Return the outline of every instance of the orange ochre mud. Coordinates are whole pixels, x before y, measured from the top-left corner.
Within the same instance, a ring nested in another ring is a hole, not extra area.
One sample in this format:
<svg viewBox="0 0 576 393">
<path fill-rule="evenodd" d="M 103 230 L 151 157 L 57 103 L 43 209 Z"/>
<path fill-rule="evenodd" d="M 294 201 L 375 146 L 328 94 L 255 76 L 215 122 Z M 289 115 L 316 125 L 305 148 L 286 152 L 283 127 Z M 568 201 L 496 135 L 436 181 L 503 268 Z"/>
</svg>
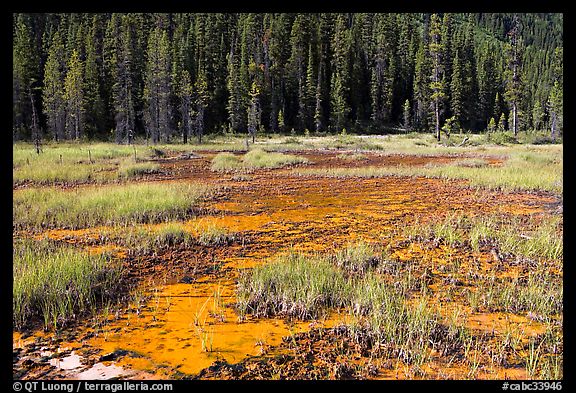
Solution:
<svg viewBox="0 0 576 393">
<path fill-rule="evenodd" d="M 167 249 L 144 255 L 133 255 L 124 247 L 101 239 L 99 234 L 122 229 L 99 227 L 76 230 L 53 229 L 31 235 L 23 231 L 13 236 L 30 236 L 68 242 L 96 253 L 107 251 L 125 267 L 125 273 L 137 282 L 127 302 L 111 312 L 79 322 L 58 332 L 45 332 L 40 329 L 13 333 L 14 376 L 21 379 L 194 378 L 218 379 L 253 378 L 364 378 L 381 379 L 430 378 L 439 379 L 452 378 L 527 379 L 526 369 L 513 364 L 499 367 L 481 367 L 471 374 L 469 361 L 450 360 L 433 353 L 426 364 L 417 370 L 397 359 L 374 358 L 351 346 L 343 352 L 344 341 L 336 328 L 350 318 L 345 310 L 336 310 L 320 321 L 294 321 L 278 318 L 240 318 L 235 309 L 235 285 L 240 271 L 266 263 L 275 256 L 293 250 L 312 253 L 328 253 L 360 239 L 390 248 L 393 256 L 400 264 L 421 261 L 415 271 L 421 275 L 425 271 L 433 277 L 428 286 L 430 298 L 445 317 L 458 308 L 461 312 L 460 324 L 476 332 L 500 335 L 512 329 L 521 330 L 527 339 L 545 332 L 545 325 L 522 315 L 498 312 L 475 312 L 461 303 L 464 295 L 457 290 L 447 296 L 457 285 L 474 287 L 473 278 L 454 285 L 448 272 L 455 257 L 461 261 L 460 269 L 487 275 L 494 271 L 490 254 L 442 245 L 427 246 L 401 238 L 403 227 L 460 213 L 472 215 L 549 215 L 546 207 L 558 200 L 555 196 L 543 193 L 506 193 L 469 188 L 466 181 L 402 177 L 390 177 L 371 179 L 349 178 L 343 179 L 295 176 L 285 169 L 253 171 L 241 177 L 210 172 L 210 160 L 216 153 L 202 152 L 200 158 L 162 161 L 163 173 L 146 176 L 145 181 L 202 181 L 223 187 L 205 206 L 211 214 L 180 222 L 195 235 L 204 228 L 217 227 L 238 235 L 232 243 L 214 246 L 197 244 L 188 248 Z M 339 158 L 335 152 L 300 152 L 312 167 L 339 167 L 391 165 L 422 165 L 452 160 L 456 157 L 391 156 L 366 153 L 367 160 L 352 161 Z M 522 273 L 516 266 L 498 275 L 515 277 Z M 152 230 L 165 224 L 143 225 Z M 489 159 L 492 165 L 501 164 L 498 159 Z"/>
</svg>

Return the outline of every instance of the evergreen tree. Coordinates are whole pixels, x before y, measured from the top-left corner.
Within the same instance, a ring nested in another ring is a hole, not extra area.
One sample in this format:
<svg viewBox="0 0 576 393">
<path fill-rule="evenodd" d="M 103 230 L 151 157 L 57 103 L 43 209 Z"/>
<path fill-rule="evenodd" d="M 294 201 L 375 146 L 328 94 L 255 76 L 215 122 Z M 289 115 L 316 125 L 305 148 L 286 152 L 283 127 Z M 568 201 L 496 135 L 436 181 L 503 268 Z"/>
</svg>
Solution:
<svg viewBox="0 0 576 393">
<path fill-rule="evenodd" d="M 463 103 L 464 99 L 463 94 L 463 85 L 460 59 L 458 51 L 457 51 L 452 64 L 452 74 L 450 88 L 450 94 L 451 98 L 450 105 L 451 111 L 456 120 L 456 125 L 461 127 L 464 113 Z"/>
<path fill-rule="evenodd" d="M 193 121 L 192 118 L 192 110 L 193 88 L 190 75 L 187 70 L 183 70 L 179 80 L 178 89 L 178 94 L 180 101 L 180 105 L 181 129 L 183 137 L 183 142 L 185 145 L 188 141 L 188 136 L 192 134 Z"/>
<path fill-rule="evenodd" d="M 550 125 L 552 138 L 556 138 L 558 131 L 563 129 L 563 47 L 558 47 L 554 53 L 553 66 L 554 84 L 550 92 L 548 100 L 548 110 L 550 114 Z"/>
<path fill-rule="evenodd" d="M 204 127 L 205 113 L 209 98 L 208 87 L 206 79 L 202 71 L 198 76 L 194 86 L 194 94 L 195 116 L 195 131 L 198 141 L 198 143 L 202 143 L 202 139 L 204 132 Z"/>
<path fill-rule="evenodd" d="M 83 74 L 83 65 L 80 60 L 78 52 L 74 48 L 68 63 L 68 69 L 64 83 L 64 98 L 66 105 L 66 134 L 68 139 L 80 139 L 84 128 L 84 107 Z"/>
<path fill-rule="evenodd" d="M 522 98 L 522 82 L 521 78 L 522 54 L 522 40 L 519 29 L 520 29 L 518 15 L 514 15 L 512 23 L 512 28 L 508 34 L 509 38 L 509 43 L 507 47 L 507 62 L 508 68 L 506 74 L 506 90 L 505 95 L 509 103 L 511 111 L 510 115 L 511 119 L 511 128 L 514 133 L 514 137 L 517 137 L 518 129 L 518 114 L 520 102 Z"/>
<path fill-rule="evenodd" d="M 59 31 L 56 31 L 52 38 L 47 60 L 45 66 L 43 96 L 43 111 L 47 118 L 48 129 L 53 135 L 56 142 L 65 139 L 65 119 L 66 109 L 64 97 L 64 65 L 62 61 L 64 57 L 64 48 Z"/>
<path fill-rule="evenodd" d="M 416 55 L 414 83 L 414 116 L 416 129 L 417 128 L 421 130 L 426 128 L 428 124 L 428 110 L 430 106 L 430 85 L 429 87 L 430 62 L 423 44 L 421 42 Z"/>
<path fill-rule="evenodd" d="M 110 30 L 118 32 L 118 37 L 109 45 L 110 57 L 107 62 L 113 83 L 111 87 L 112 105 L 114 111 L 115 137 L 117 143 L 131 143 L 135 133 L 135 111 L 134 96 L 135 96 L 132 76 L 134 64 L 133 59 L 132 34 L 129 23 L 129 19 L 124 15 L 117 25 L 109 26 Z"/>
<path fill-rule="evenodd" d="M 532 125 L 534 130 L 541 130 L 544 123 L 544 115 L 545 117 L 544 109 L 540 101 L 536 99 L 532 112 Z"/>
<path fill-rule="evenodd" d="M 229 97 L 227 107 L 229 121 L 231 130 L 235 132 L 239 132 L 243 126 L 243 117 L 242 113 L 245 99 L 243 94 L 243 90 L 241 85 L 239 69 L 239 60 L 233 46 L 228 57 L 228 76 L 227 85 L 229 93 Z"/>
<path fill-rule="evenodd" d="M 375 38 L 374 64 L 372 68 L 371 83 L 371 92 L 372 120 L 377 124 L 390 122 L 392 110 L 394 78 L 396 71 L 395 66 L 394 55 L 392 47 L 393 43 L 389 33 L 390 29 L 386 19 L 378 18 L 378 23 L 374 30 Z"/>
<path fill-rule="evenodd" d="M 496 123 L 494 117 L 491 117 L 487 127 L 487 131 L 490 133 L 493 133 L 496 129 Z"/>
<path fill-rule="evenodd" d="M 334 67 L 331 78 L 330 90 L 331 94 L 331 124 L 338 132 L 346 127 L 351 110 L 349 104 L 349 86 L 348 82 L 349 74 L 349 65 L 350 33 L 346 25 L 346 21 L 344 15 L 339 15 L 336 21 L 336 27 L 333 41 L 334 55 L 333 61 Z"/>
<path fill-rule="evenodd" d="M 498 131 L 502 132 L 506 131 L 506 117 L 504 113 L 502 113 L 499 119 L 499 120 L 497 128 Z"/>
<path fill-rule="evenodd" d="M 403 107 L 403 126 L 405 130 L 409 130 L 410 128 L 411 123 L 410 120 L 410 105 L 409 100 L 406 100 Z"/>
<path fill-rule="evenodd" d="M 84 86 L 86 130 L 89 136 L 94 136 L 97 132 L 105 127 L 104 117 L 105 109 L 103 99 L 101 94 L 100 79 L 101 72 L 100 69 L 101 59 L 98 50 L 99 30 L 98 19 L 95 15 L 92 20 L 92 24 L 88 34 L 86 36 L 86 49 L 84 75 Z"/>
<path fill-rule="evenodd" d="M 13 140 L 17 140 L 26 135 L 28 130 L 35 130 L 39 133 L 39 120 L 36 114 L 37 97 L 38 83 L 40 78 L 38 69 L 39 61 L 34 44 L 33 39 L 32 32 L 23 14 L 18 14 L 13 17 L 15 17 L 13 41 Z"/>
<path fill-rule="evenodd" d="M 247 110 L 248 112 L 248 132 L 252 139 L 252 143 L 254 143 L 257 130 L 260 128 L 261 121 L 260 102 L 259 103 L 260 90 L 255 81 L 254 80 L 250 93 L 250 104 Z"/>
<path fill-rule="evenodd" d="M 148 55 L 144 94 L 146 104 L 144 118 L 149 135 L 152 139 L 153 143 L 157 143 L 161 141 L 169 141 L 171 136 L 170 120 L 171 116 L 171 109 L 170 96 L 171 92 L 170 79 L 170 64 L 168 40 L 167 32 L 157 26 L 150 34 L 148 44 L 147 57 Z"/>
<path fill-rule="evenodd" d="M 435 134 L 438 141 L 440 141 L 440 116 L 441 108 L 445 95 L 445 90 L 444 72 L 442 64 L 441 54 L 443 49 L 441 42 L 441 38 L 440 34 L 441 30 L 440 21 L 437 14 L 433 14 L 431 18 L 430 30 L 429 34 L 430 36 L 429 49 L 432 61 L 432 70 L 430 86 L 431 94 L 431 100 L 433 104 L 435 123 Z"/>
</svg>

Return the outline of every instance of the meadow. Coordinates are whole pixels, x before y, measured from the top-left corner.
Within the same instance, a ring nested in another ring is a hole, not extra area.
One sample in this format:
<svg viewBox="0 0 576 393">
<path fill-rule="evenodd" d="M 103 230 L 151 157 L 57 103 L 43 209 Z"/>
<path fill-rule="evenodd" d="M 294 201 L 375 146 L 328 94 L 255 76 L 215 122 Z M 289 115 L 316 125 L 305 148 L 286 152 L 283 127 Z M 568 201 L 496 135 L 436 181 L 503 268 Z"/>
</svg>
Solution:
<svg viewBox="0 0 576 393">
<path fill-rule="evenodd" d="M 521 133 L 517 141 L 504 134 L 454 134 L 440 144 L 430 134 L 356 135 L 342 133 L 334 135 L 303 134 L 262 136 L 250 145 L 242 135 L 208 136 L 203 144 L 117 145 L 110 143 L 44 143 L 38 155 L 33 144 L 13 144 L 13 277 L 14 375 L 23 378 L 71 378 L 98 362 L 98 356 L 122 350 L 113 361 L 127 372 L 146 372 L 152 377 L 218 379 L 377 379 L 563 379 L 563 147 L 540 133 Z M 50 365 L 49 359 L 62 357 L 58 349 L 66 344 L 76 349 L 86 364 L 74 372 Z M 45 341 L 51 355 L 26 345 L 29 340 Z"/>
</svg>

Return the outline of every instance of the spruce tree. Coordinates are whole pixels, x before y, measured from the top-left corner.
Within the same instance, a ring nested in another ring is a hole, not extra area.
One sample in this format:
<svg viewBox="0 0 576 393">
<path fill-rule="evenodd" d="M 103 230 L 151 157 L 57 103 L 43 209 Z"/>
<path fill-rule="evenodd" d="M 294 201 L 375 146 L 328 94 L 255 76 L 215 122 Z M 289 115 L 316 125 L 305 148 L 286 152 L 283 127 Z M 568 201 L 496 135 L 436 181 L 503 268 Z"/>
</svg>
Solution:
<svg viewBox="0 0 576 393">
<path fill-rule="evenodd" d="M 144 94 L 146 104 L 144 118 L 148 132 L 152 139 L 153 143 L 157 143 L 161 141 L 170 141 L 171 133 L 170 121 L 172 112 L 170 98 L 171 91 L 170 78 L 170 64 L 168 40 L 167 32 L 157 26 L 150 34 L 148 43 L 146 75 Z"/>
<path fill-rule="evenodd" d="M 64 57 L 64 48 L 59 31 L 56 31 L 52 38 L 47 60 L 45 66 L 43 96 L 43 111 L 47 119 L 48 129 L 52 134 L 56 142 L 65 139 L 65 119 L 66 109 L 64 97 L 64 65 L 62 61 Z"/>
<path fill-rule="evenodd" d="M 460 59 L 458 51 L 457 51 L 452 64 L 452 74 L 450 88 L 450 97 L 451 95 L 450 108 L 452 113 L 456 120 L 456 127 L 462 126 L 464 110 L 463 105 L 464 97 L 462 76 Z"/>
<path fill-rule="evenodd" d="M 194 85 L 194 97 L 195 117 L 194 121 L 195 127 L 195 132 L 198 142 L 198 143 L 202 143 L 202 139 L 204 132 L 205 124 L 204 126 L 206 108 L 208 104 L 209 97 L 208 86 L 204 73 L 200 72 L 198 76 Z"/>
<path fill-rule="evenodd" d="M 187 70 L 183 70 L 180 77 L 178 87 L 178 94 L 180 103 L 179 110 L 180 108 L 181 128 L 184 144 L 188 143 L 188 136 L 192 134 L 193 125 L 192 114 L 192 110 L 193 88 L 190 75 Z"/>
<path fill-rule="evenodd" d="M 548 100 L 548 110 L 550 114 L 550 125 L 552 138 L 556 138 L 558 132 L 563 129 L 563 53 L 563 46 L 555 49 L 552 67 L 553 67 L 553 73 L 554 83 L 551 89 Z"/>
<path fill-rule="evenodd" d="M 259 98 L 260 94 L 260 90 L 255 81 L 252 83 L 252 87 L 249 94 L 250 96 L 250 104 L 247 109 L 248 115 L 248 122 L 247 126 L 249 135 L 252 139 L 252 143 L 254 143 L 256 134 L 259 128 L 260 128 L 261 120 L 260 103 Z"/>
<path fill-rule="evenodd" d="M 514 15 L 512 23 L 512 28 L 508 34 L 509 40 L 507 47 L 507 54 L 506 88 L 505 95 L 511 110 L 510 114 L 511 122 L 510 126 L 516 139 L 518 131 L 518 112 L 522 97 L 522 81 L 521 77 L 522 71 L 522 39 L 520 35 L 519 19 L 518 15 Z"/>
<path fill-rule="evenodd" d="M 433 104 L 434 117 L 435 121 L 435 134 L 438 141 L 440 141 L 440 114 L 445 96 L 445 87 L 444 72 L 441 55 L 443 50 L 443 47 L 441 43 L 441 28 L 439 16 L 436 14 L 432 14 L 429 35 L 430 36 L 429 49 L 432 62 L 432 69 L 430 86 L 431 94 L 431 100 Z"/>
<path fill-rule="evenodd" d="M 80 139 L 84 128 L 84 106 L 83 73 L 83 65 L 79 57 L 78 52 L 74 49 L 71 54 L 68 64 L 68 69 L 64 83 L 64 98 L 66 106 L 66 134 L 68 139 Z"/>
</svg>

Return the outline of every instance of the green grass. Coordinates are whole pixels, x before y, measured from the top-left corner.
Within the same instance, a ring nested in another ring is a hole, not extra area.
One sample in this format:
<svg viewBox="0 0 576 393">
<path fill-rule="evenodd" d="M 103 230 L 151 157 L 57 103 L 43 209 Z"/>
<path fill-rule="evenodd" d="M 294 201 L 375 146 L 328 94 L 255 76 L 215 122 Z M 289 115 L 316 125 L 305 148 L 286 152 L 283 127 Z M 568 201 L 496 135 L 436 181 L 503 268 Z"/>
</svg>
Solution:
<svg viewBox="0 0 576 393">
<path fill-rule="evenodd" d="M 449 179 L 467 179 L 472 187 L 512 191 L 519 190 L 542 190 L 562 194 L 563 186 L 562 149 L 557 146 L 538 148 L 528 148 L 521 146 L 507 151 L 509 158 L 500 166 L 488 166 L 476 159 L 462 160 L 447 164 L 428 165 L 423 167 L 409 166 L 401 166 L 350 168 L 328 168 L 314 169 L 300 168 L 292 170 L 295 174 L 303 176 L 322 176 L 342 178 L 353 177 L 374 178 L 392 176 L 418 176 Z"/>
<path fill-rule="evenodd" d="M 561 277 L 543 272 L 530 272 L 527 278 L 517 279 L 499 279 L 493 276 L 479 283 L 480 290 L 467 292 L 467 300 L 474 310 L 484 310 L 490 312 L 500 311 L 518 314 L 524 314 L 533 319 L 543 321 L 557 317 L 563 310 L 563 287 Z"/>
<path fill-rule="evenodd" d="M 100 182 L 115 180 L 117 176 L 116 169 L 120 160 L 135 155 L 133 146 L 117 145 L 109 143 L 86 144 L 64 143 L 49 143 L 43 144 L 41 154 L 36 154 L 33 144 L 17 143 L 13 145 L 13 180 L 15 184 L 28 181 L 40 183 L 77 182 L 95 181 Z M 138 150 L 142 151 L 141 146 Z"/>
<path fill-rule="evenodd" d="M 533 260 L 553 260 L 557 261 L 563 259 L 563 218 L 556 216 L 550 216 L 545 219 L 537 216 L 528 216 L 522 217 L 505 215 L 501 216 L 473 216 L 458 214 L 454 214 L 438 220 L 425 223 L 419 222 L 404 227 L 402 231 L 405 236 L 441 241 L 450 246 L 459 246 L 468 243 L 474 251 L 479 251 L 486 246 L 492 248 L 496 246 L 499 252 Z"/>
<path fill-rule="evenodd" d="M 118 176 L 121 178 L 134 178 L 149 174 L 159 173 L 160 165 L 149 162 L 135 163 L 130 160 L 128 160 L 121 163 L 118 169 Z"/>
<path fill-rule="evenodd" d="M 306 158 L 287 154 L 272 152 L 268 152 L 258 148 L 255 148 L 246 153 L 243 158 L 243 163 L 246 168 L 277 168 L 285 166 L 308 162 Z"/>
<path fill-rule="evenodd" d="M 348 161 L 363 161 L 368 159 L 366 155 L 361 153 L 347 154 L 342 153 L 336 156 L 337 158 Z"/>
<path fill-rule="evenodd" d="M 100 231 L 101 237 L 111 240 L 114 243 L 124 246 L 137 253 L 147 253 L 177 246 L 189 247 L 198 244 L 206 246 L 217 246 L 230 243 L 236 239 L 237 235 L 223 228 L 212 225 L 205 228 L 198 227 L 194 233 L 184 224 L 176 222 L 171 222 L 154 229 L 142 228 L 127 228 L 121 231 Z"/>
<path fill-rule="evenodd" d="M 38 320 L 42 320 L 46 329 L 52 327 L 57 328 L 76 318 L 80 314 L 90 311 L 106 300 L 116 296 L 115 291 L 119 284 L 120 268 L 106 255 L 90 255 L 75 249 L 45 241 L 26 240 L 13 240 L 13 321 L 16 328 L 21 329 Z"/>
<path fill-rule="evenodd" d="M 346 303 L 346 292 L 349 286 L 343 274 L 329 262 L 320 258 L 311 259 L 301 254 L 291 253 L 265 265 L 254 269 L 248 273 L 241 275 L 238 284 L 238 307 L 240 315 L 251 314 L 258 317 L 278 315 L 303 319 L 310 319 L 317 318 L 330 307 L 343 307 Z"/>
<path fill-rule="evenodd" d="M 193 217 L 197 203 L 209 194 L 209 187 L 201 184 L 179 183 L 168 183 L 166 184 L 132 184 L 85 188 L 69 191 L 46 188 L 42 189 L 32 188 L 16 191 L 13 195 L 13 225 L 17 228 L 33 228 L 31 229 L 62 227 L 79 228 L 97 225 L 105 225 L 158 222 Z"/>
<path fill-rule="evenodd" d="M 302 163 L 306 163 L 307 159 L 303 157 L 275 152 L 268 152 L 258 148 L 254 148 L 241 157 L 228 152 L 224 152 L 220 153 L 213 158 L 211 165 L 211 170 L 218 172 L 232 172 L 246 170 L 250 170 L 262 168 L 277 168 Z"/>
<path fill-rule="evenodd" d="M 389 351 L 387 355 L 399 358 L 406 364 L 421 365 L 428 360 L 432 344 L 435 348 L 462 347 L 458 337 L 462 329 L 443 326 L 441 317 L 424 296 L 414 302 L 409 301 L 408 292 L 399 290 L 395 280 L 386 280 L 372 265 L 362 270 L 355 268 L 374 258 L 374 248 L 364 243 L 348 245 L 345 249 L 328 256 L 308 255 L 296 253 L 281 256 L 267 264 L 241 273 L 237 287 L 237 308 L 242 319 L 247 313 L 259 317 L 282 316 L 303 319 L 316 319 L 331 311 L 347 311 L 352 319 L 344 324 L 346 335 L 358 343 L 371 348 L 376 342 Z M 400 276 L 407 276 L 405 268 L 397 271 Z M 411 278 L 401 277 L 405 282 Z M 364 274 L 349 274 L 360 271 Z"/>
<path fill-rule="evenodd" d="M 223 152 L 218 154 L 212 159 L 211 164 L 211 170 L 217 172 L 232 172 L 243 169 L 242 161 L 240 157 L 232 153 L 227 152 Z"/>
</svg>

